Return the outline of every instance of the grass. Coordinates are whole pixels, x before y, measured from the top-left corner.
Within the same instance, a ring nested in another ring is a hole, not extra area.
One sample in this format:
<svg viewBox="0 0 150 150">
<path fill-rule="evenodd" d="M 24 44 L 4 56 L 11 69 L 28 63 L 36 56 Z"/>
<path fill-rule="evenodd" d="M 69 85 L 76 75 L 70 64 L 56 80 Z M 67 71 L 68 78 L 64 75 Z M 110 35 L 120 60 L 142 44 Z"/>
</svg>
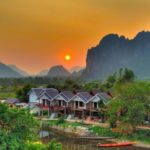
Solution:
<svg viewBox="0 0 150 150">
<path fill-rule="evenodd" d="M 60 120 L 56 120 L 46 121 L 45 124 L 49 126 L 53 126 L 56 125 L 66 127 L 72 126 L 73 127 L 87 127 L 89 126 L 81 122 L 69 122 L 64 120 L 58 119 Z"/>
<path fill-rule="evenodd" d="M 13 92 L 0 92 L 0 100 L 7 99 L 8 98 L 12 98 L 16 97 L 16 94 Z"/>
<path fill-rule="evenodd" d="M 105 136 L 118 138 L 118 137 L 122 136 L 122 134 L 115 132 L 111 132 L 113 131 L 109 128 L 106 128 L 98 126 L 90 126 L 89 129 L 91 131 L 97 135 L 100 136 Z"/>
</svg>

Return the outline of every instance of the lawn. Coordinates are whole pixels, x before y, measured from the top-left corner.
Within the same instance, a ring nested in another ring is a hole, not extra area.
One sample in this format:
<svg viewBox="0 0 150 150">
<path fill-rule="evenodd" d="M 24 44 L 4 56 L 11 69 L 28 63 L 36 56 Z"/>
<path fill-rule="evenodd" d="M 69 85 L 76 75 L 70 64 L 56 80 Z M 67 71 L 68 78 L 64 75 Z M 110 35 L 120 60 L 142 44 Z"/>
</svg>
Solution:
<svg viewBox="0 0 150 150">
<path fill-rule="evenodd" d="M 12 98 L 16 97 L 16 94 L 13 92 L 0 92 L 0 100 L 3 100 L 8 98 Z"/>
</svg>

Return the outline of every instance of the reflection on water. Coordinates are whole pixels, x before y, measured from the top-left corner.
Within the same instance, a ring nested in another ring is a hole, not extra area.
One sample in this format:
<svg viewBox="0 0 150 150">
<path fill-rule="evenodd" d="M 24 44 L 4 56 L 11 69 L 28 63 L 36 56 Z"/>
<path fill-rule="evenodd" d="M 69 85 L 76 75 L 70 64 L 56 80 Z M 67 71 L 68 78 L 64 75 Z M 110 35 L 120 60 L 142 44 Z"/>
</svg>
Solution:
<svg viewBox="0 0 150 150">
<path fill-rule="evenodd" d="M 98 140 L 91 140 L 83 139 L 79 139 L 72 135 L 68 136 L 68 133 L 67 136 L 64 132 L 63 134 L 57 131 L 50 131 L 50 137 L 49 137 L 50 139 L 54 138 L 61 143 L 62 143 L 63 147 L 63 150 L 149 150 L 147 149 L 141 148 L 129 146 L 129 147 L 112 148 L 100 148 L 96 147 L 97 143 L 106 143 L 106 141 Z"/>
</svg>

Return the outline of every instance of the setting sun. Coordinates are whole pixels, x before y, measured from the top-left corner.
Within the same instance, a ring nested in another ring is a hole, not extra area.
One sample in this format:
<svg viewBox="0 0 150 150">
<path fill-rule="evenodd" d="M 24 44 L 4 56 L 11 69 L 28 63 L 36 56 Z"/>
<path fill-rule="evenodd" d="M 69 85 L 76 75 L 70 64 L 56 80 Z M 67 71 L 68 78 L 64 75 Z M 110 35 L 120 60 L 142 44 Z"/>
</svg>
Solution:
<svg viewBox="0 0 150 150">
<path fill-rule="evenodd" d="M 65 57 L 65 60 L 69 61 L 71 58 L 71 57 L 68 53 Z"/>
</svg>

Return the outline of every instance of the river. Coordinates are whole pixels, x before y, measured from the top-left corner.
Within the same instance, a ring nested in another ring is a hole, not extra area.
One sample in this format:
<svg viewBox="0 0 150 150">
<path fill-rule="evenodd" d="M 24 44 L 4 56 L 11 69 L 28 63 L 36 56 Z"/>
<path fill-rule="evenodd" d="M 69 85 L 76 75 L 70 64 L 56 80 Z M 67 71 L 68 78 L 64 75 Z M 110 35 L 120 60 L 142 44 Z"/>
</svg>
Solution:
<svg viewBox="0 0 150 150">
<path fill-rule="evenodd" d="M 49 134 L 49 138 L 47 140 L 53 139 L 54 138 L 59 142 L 62 144 L 63 148 L 63 150 L 149 150 L 146 148 L 142 148 L 130 146 L 128 147 L 112 148 L 99 148 L 95 146 L 99 143 L 108 143 L 108 142 L 100 140 L 91 140 L 83 139 L 79 139 L 74 135 L 69 134 L 71 135 L 69 135 L 65 133 L 61 133 L 57 131 L 53 130 L 50 130 Z"/>
</svg>

